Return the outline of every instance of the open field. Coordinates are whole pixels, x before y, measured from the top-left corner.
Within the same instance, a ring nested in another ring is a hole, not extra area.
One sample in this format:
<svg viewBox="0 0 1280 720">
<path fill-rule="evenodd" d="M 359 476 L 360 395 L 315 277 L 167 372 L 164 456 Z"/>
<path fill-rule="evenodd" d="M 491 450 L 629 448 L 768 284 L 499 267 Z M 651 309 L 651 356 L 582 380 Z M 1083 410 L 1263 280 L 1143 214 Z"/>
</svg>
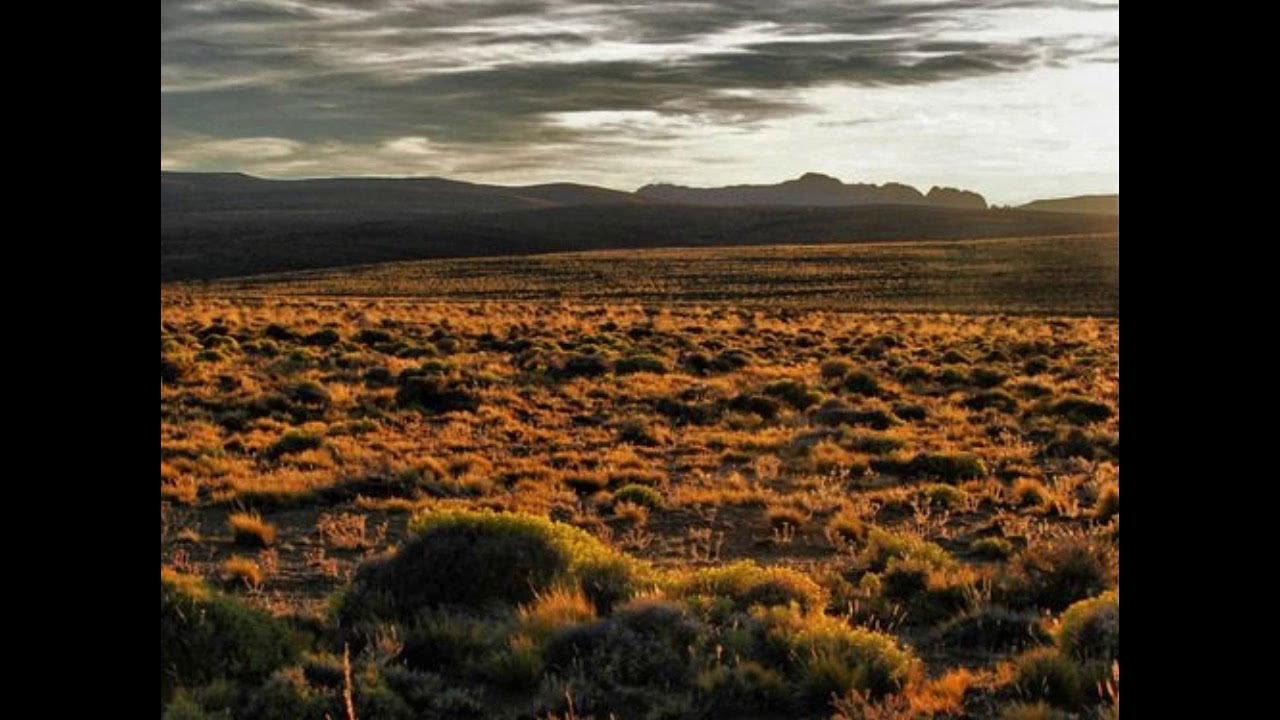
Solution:
<svg viewBox="0 0 1280 720">
<path fill-rule="evenodd" d="M 345 718 L 344 688 L 359 718 L 1009 717 L 1118 717 L 1119 455 L 1119 322 L 1116 238 L 1004 242 L 583 254 L 567 258 L 437 261 L 164 290 L 161 311 L 162 700 L 172 717 Z M 869 309 L 975 313 L 842 312 Z"/>
<path fill-rule="evenodd" d="M 1119 315 L 1119 240 L 1117 235 L 1042 238 L 809 246 L 754 247 L 594 252 L 518 257 L 426 261 L 242 278 L 186 287 L 217 294 L 326 295 L 417 297 L 442 300 L 531 300 L 562 299 L 585 302 L 689 303 L 731 301 L 740 306 L 780 306 L 854 310 L 1032 313 Z"/>
</svg>

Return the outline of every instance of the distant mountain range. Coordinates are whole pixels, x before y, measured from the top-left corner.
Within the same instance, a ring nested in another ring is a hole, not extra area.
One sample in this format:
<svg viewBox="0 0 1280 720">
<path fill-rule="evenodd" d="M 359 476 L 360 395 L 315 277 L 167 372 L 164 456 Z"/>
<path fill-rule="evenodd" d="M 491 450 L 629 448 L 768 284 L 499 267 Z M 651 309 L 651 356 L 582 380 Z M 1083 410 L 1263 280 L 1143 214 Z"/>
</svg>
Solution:
<svg viewBox="0 0 1280 720">
<path fill-rule="evenodd" d="M 1105 194 L 1103 195 L 1087 195 L 1055 199 L 1038 200 L 1019 206 L 1023 209 L 1035 211 L 1119 215 L 1119 194 Z"/>
<path fill-rule="evenodd" d="M 517 186 L 484 185 L 437 178 L 388 179 L 352 178 L 306 180 L 267 180 L 236 173 L 161 173 L 161 282 L 404 260 L 641 247 L 689 247 L 1033 236 L 1110 232 L 1118 229 L 1118 217 L 1073 209 L 1055 212 L 1044 204 L 1078 200 L 1038 201 L 1020 209 L 989 209 L 983 196 L 968 191 L 934 187 L 927 194 L 903 184 L 848 184 L 814 172 L 776 185 L 745 185 L 720 188 L 688 188 L 671 185 L 649 185 L 634 193 L 569 183 Z"/>
<path fill-rule="evenodd" d="M 800 206 L 823 207 L 877 204 L 919 205 L 986 209 L 988 203 L 980 194 L 953 188 L 932 187 L 926 195 L 911 186 L 899 183 L 873 184 L 846 184 L 835 178 L 817 173 L 807 173 L 799 178 L 772 185 L 740 185 L 717 188 L 694 188 L 668 184 L 646 185 L 635 193 L 640 197 L 670 203 L 712 206 Z"/>
</svg>

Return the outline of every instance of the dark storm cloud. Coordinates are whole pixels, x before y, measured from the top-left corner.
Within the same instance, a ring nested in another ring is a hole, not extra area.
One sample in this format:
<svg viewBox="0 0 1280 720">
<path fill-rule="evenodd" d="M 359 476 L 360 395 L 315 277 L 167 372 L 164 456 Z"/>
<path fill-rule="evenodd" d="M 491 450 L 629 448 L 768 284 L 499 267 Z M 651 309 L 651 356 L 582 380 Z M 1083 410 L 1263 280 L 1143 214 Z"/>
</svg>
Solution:
<svg viewBox="0 0 1280 720">
<path fill-rule="evenodd" d="M 866 3 L 760 0 L 706 3 L 661 2 L 618 4 L 559 2 L 314 2 L 299 0 L 162 2 L 162 149 L 187 137 L 226 138 L 269 137 L 311 142 L 325 140 L 372 143 L 399 137 L 427 136 L 434 143 L 471 143 L 508 146 L 588 140 L 593 131 L 560 122 L 561 114 L 606 111 L 643 112 L 725 126 L 744 126 L 813 109 L 796 95 L 808 88 L 837 84 L 874 86 L 922 84 L 1029 69 L 1084 58 L 1109 61 L 1119 50 L 1087 38 L 986 36 L 976 29 L 1007 11 L 1052 7 L 1086 10 L 1095 3 L 968 0 Z"/>
</svg>

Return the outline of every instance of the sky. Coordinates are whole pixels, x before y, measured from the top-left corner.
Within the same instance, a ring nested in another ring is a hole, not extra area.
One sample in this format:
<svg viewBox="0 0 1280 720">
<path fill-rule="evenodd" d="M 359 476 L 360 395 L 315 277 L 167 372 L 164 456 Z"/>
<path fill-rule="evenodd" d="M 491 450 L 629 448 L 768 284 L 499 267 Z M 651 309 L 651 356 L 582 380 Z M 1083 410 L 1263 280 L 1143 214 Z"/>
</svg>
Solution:
<svg viewBox="0 0 1280 720">
<path fill-rule="evenodd" d="M 1119 4 L 1073 0 L 781 0 L 589 2 L 520 0 L 161 0 L 161 170 L 238 171 L 269 178 L 341 176 L 433 176 L 510 185 L 571 180 L 631 191 L 654 181 L 700 186 L 777 182 L 813 171 L 851 182 L 905 182 L 926 190 L 935 184 L 977 190 L 996 203 L 1119 190 Z"/>
</svg>

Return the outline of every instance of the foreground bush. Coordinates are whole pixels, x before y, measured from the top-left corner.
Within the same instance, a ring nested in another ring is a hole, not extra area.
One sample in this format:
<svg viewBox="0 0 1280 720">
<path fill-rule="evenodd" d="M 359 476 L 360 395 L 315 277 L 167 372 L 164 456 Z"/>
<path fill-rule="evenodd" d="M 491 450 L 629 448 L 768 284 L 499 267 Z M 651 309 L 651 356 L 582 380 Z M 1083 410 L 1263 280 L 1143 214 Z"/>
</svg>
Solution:
<svg viewBox="0 0 1280 720">
<path fill-rule="evenodd" d="M 558 586 L 577 586 L 603 611 L 634 593 L 645 572 L 640 564 L 606 546 L 582 530 L 539 517 L 505 512 L 456 510 L 433 513 L 414 519 L 410 529 L 417 534 L 393 555 L 367 562 L 358 571 L 342 608 L 347 620 L 365 616 L 410 618 L 421 609 L 443 605 L 481 606 L 491 604 L 517 605 L 530 602 L 536 595 Z"/>
<path fill-rule="evenodd" d="M 161 568 L 161 669 L 162 703 L 167 701 L 176 687 L 202 685 L 218 678 L 257 682 L 293 659 L 296 651 L 285 628 L 267 614 L 243 605 L 235 599 L 208 588 L 197 578 Z"/>
<path fill-rule="evenodd" d="M 681 596 L 712 601 L 726 601 L 735 610 L 744 611 L 754 606 L 787 606 L 793 603 L 808 611 L 820 612 L 825 607 L 827 596 L 823 588 L 803 573 L 783 567 L 762 567 L 748 560 L 719 567 L 701 569 L 678 576 L 672 583 L 672 591 Z"/>
</svg>

